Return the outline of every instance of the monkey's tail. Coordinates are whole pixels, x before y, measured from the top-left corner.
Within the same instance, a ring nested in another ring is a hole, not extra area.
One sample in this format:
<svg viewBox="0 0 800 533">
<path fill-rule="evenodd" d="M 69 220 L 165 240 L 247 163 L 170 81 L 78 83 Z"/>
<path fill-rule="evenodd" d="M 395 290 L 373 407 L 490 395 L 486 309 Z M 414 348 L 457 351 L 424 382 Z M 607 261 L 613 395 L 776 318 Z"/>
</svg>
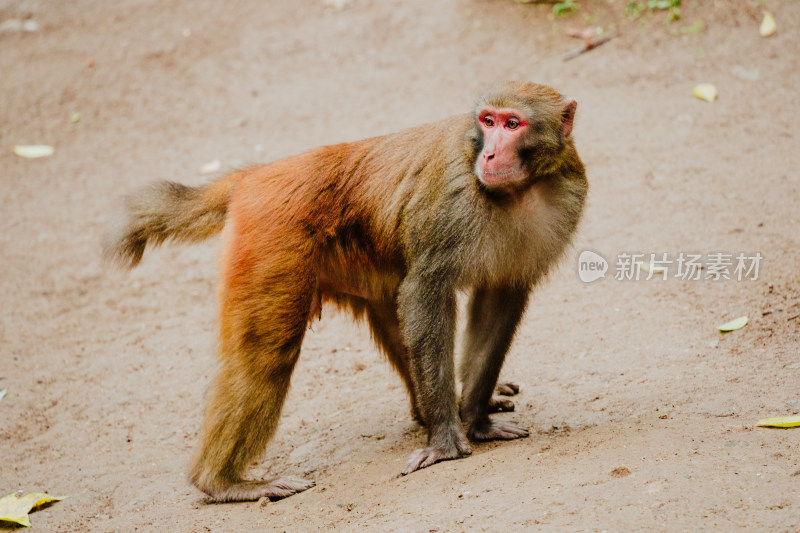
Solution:
<svg viewBox="0 0 800 533">
<path fill-rule="evenodd" d="M 133 268 L 140 262 L 147 245 L 157 246 L 168 240 L 179 242 L 199 242 L 221 231 L 225 223 L 228 205 L 236 184 L 246 175 L 246 171 L 240 171 L 228 175 L 208 185 L 200 187 L 191 187 L 168 181 L 157 182 L 125 197 L 123 210 L 111 218 L 104 241 L 104 257 L 126 268 Z"/>
</svg>

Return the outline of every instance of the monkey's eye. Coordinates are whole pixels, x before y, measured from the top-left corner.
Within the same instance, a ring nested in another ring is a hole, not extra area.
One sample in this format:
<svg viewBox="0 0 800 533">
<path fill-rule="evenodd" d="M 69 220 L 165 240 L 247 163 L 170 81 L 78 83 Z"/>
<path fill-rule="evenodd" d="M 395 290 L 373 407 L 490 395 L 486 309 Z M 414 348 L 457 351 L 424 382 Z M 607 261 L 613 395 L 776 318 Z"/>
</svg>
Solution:
<svg viewBox="0 0 800 533">
<path fill-rule="evenodd" d="M 495 123 L 494 124 L 494 120 L 491 117 L 487 115 L 482 120 L 483 124 L 487 127 L 493 127 Z"/>
<path fill-rule="evenodd" d="M 519 126 L 519 121 L 515 119 L 509 119 L 506 123 L 506 127 L 511 130 L 516 130 Z"/>
</svg>

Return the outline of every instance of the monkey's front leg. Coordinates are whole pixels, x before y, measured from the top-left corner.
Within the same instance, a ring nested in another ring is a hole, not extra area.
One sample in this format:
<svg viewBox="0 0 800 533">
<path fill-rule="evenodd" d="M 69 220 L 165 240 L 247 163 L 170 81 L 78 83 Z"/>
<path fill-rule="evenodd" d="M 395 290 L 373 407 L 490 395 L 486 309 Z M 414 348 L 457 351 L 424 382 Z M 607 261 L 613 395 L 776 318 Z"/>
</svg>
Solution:
<svg viewBox="0 0 800 533">
<path fill-rule="evenodd" d="M 517 288 L 476 288 L 470 300 L 464 357 L 460 369 L 463 389 L 460 409 L 461 419 L 467 429 L 467 435 L 474 440 L 512 439 L 529 436 L 527 431 L 509 422 L 493 422 L 488 415 L 492 408 L 493 394 L 505 356 L 513 339 L 514 334 L 527 305 L 529 288 Z"/>
<path fill-rule="evenodd" d="M 428 446 L 417 450 L 409 458 L 402 471 L 404 475 L 443 460 L 459 458 L 472 452 L 459 421 L 455 391 L 454 340 L 456 301 L 453 286 L 441 278 L 431 281 L 432 276 L 421 278 L 410 276 L 401 284 L 398 301 L 404 336 L 410 352 L 410 369 L 416 392 L 417 403 L 428 430 Z"/>
</svg>

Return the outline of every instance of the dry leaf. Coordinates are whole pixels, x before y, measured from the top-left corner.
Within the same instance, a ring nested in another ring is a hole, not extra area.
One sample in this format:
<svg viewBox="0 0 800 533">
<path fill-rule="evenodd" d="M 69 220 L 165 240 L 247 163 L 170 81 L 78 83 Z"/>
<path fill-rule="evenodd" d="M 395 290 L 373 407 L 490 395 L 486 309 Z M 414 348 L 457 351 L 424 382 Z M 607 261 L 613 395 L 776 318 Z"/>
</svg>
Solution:
<svg viewBox="0 0 800 533">
<path fill-rule="evenodd" d="M 775 20 L 773 16 L 769 11 L 765 11 L 763 19 L 760 28 L 760 35 L 763 37 L 767 37 L 771 36 L 776 33 L 777 27 Z"/>
<path fill-rule="evenodd" d="M 215 160 L 209 162 L 203 165 L 199 170 L 200 174 L 208 174 L 216 172 L 220 169 L 221 164 L 219 160 L 215 158 Z"/>
<path fill-rule="evenodd" d="M 12 522 L 24 526 L 31 526 L 28 514 L 37 507 L 55 501 L 63 500 L 65 497 L 54 496 L 44 493 L 31 493 L 21 496 L 17 493 L 13 493 L 0 499 L 0 521 Z"/>
<path fill-rule="evenodd" d="M 611 476 L 617 478 L 625 477 L 631 474 L 631 471 L 627 467 L 621 466 L 613 469 L 610 473 Z"/>
<path fill-rule="evenodd" d="M 47 145 L 18 145 L 13 147 L 13 152 L 20 157 L 31 158 L 37 158 L 51 156 L 54 152 L 54 147 Z"/>
<path fill-rule="evenodd" d="M 327 8 L 330 8 L 336 11 L 342 10 L 352 4 L 353 0 L 325 0 L 323 5 Z"/>
<path fill-rule="evenodd" d="M 745 326 L 748 322 L 748 316 L 742 316 L 730 321 L 723 324 L 719 326 L 719 331 L 723 333 L 734 331 L 740 329 Z"/>
<path fill-rule="evenodd" d="M 700 99 L 708 102 L 712 102 L 716 100 L 718 96 L 718 92 L 716 88 L 713 84 L 700 84 L 694 87 L 693 92 L 694 96 Z"/>
<path fill-rule="evenodd" d="M 800 414 L 795 416 L 775 417 L 763 419 L 757 422 L 757 426 L 764 427 L 791 428 L 789 427 L 800 427 Z"/>
<path fill-rule="evenodd" d="M 34 32 L 39 29 L 39 25 L 36 21 L 32 20 L 8 19 L 0 23 L 0 32 L 11 31 L 19 31 Z"/>
</svg>

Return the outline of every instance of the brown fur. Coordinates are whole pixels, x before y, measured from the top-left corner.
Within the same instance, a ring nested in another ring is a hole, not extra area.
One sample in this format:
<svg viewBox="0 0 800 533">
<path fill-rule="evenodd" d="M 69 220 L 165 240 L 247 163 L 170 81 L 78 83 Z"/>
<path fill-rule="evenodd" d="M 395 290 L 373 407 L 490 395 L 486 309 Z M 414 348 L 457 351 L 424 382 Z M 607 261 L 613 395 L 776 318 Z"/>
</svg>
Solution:
<svg viewBox="0 0 800 533">
<path fill-rule="evenodd" d="M 268 482 L 244 480 L 243 476 L 250 463 L 259 457 L 275 430 L 306 328 L 327 300 L 368 318 L 373 335 L 405 382 L 416 417 L 429 428 L 428 446 L 413 453 L 403 473 L 471 452 L 465 436 L 478 440 L 527 436 L 527 432 L 511 424 L 491 422 L 488 411 L 499 404 L 491 397 L 504 358 L 528 300 L 528 293 L 564 251 L 579 220 L 587 190 L 584 169 L 572 141 L 564 127 L 563 111 L 572 105 L 550 88 L 528 83 L 508 83 L 489 90 L 473 113 L 389 135 L 327 147 L 232 174 L 202 189 L 162 183 L 127 198 L 124 218 L 111 232 L 106 247 L 107 255 L 130 267 L 137 265 L 148 242 L 157 245 L 167 239 L 196 242 L 226 227 L 221 264 L 220 311 L 220 369 L 209 394 L 202 443 L 191 471 L 192 483 L 218 501 L 279 498 L 307 488 L 313 483 L 293 477 Z M 475 115 L 486 105 L 517 108 L 531 120 L 531 135 L 517 148 L 529 179 L 508 189 L 489 190 L 478 181 L 473 170 L 483 142 Z M 456 291 L 472 289 L 465 353 L 460 370 L 463 392 L 459 413 L 456 397 L 453 354 Z"/>
</svg>

